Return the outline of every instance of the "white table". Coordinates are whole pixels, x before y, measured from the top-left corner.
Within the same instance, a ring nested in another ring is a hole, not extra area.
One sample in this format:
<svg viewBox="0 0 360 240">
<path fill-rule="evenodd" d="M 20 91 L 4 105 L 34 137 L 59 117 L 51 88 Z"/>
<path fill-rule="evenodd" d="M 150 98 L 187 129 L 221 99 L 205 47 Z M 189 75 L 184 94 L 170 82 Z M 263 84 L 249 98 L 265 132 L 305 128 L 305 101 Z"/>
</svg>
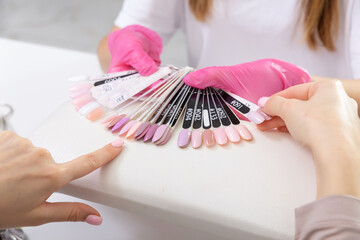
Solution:
<svg viewBox="0 0 360 240">
<path fill-rule="evenodd" d="M 79 230 L 75 235 L 89 233 L 88 239 L 96 239 L 104 233 L 108 239 L 118 239 L 125 229 L 118 226 L 133 221 L 135 227 L 125 228 L 128 234 L 122 239 L 292 239 L 294 227 L 294 208 L 313 200 L 315 196 L 315 173 L 310 153 L 298 146 L 288 135 L 276 132 L 264 133 L 257 131 L 252 124 L 247 124 L 256 139 L 252 143 L 244 142 L 221 147 L 179 150 L 176 146 L 176 135 L 163 147 L 131 141 L 126 141 L 124 150 L 120 156 L 104 168 L 68 185 L 61 192 L 112 207 L 104 207 L 105 211 L 112 213 L 111 223 L 105 221 L 107 216 L 102 212 L 105 219 L 104 225 L 96 230 L 80 223 L 76 225 Z M 28 136 L 31 130 L 47 119 L 30 137 L 36 145 L 48 148 L 58 162 L 64 162 L 101 146 L 117 138 L 97 123 L 90 123 L 75 112 L 69 103 L 61 104 L 68 99 L 68 88 L 67 77 L 80 74 L 96 74 L 101 73 L 94 55 L 4 40 L 0 40 L 0 66 L 7 66 L 0 71 L 0 97 L 15 107 L 16 114 L 11 121 L 18 133 Z M 62 235 L 61 229 L 65 224 L 52 224 Z M 32 233 L 37 234 L 39 230 L 31 229 Z"/>
</svg>

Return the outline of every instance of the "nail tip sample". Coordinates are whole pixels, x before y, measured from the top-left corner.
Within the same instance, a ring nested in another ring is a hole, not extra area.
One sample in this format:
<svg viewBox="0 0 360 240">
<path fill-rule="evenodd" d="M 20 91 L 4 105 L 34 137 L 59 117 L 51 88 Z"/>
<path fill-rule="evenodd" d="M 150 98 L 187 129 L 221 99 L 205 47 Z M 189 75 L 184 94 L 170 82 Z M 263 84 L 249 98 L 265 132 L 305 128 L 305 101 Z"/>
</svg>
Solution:
<svg viewBox="0 0 360 240">
<path fill-rule="evenodd" d="M 232 125 L 225 127 L 225 132 L 228 138 L 231 142 L 236 143 L 241 141 L 241 138 L 238 132 L 234 126 Z"/>
<path fill-rule="evenodd" d="M 261 123 L 265 120 L 264 116 L 259 113 L 255 111 L 250 111 L 247 115 L 246 117 L 252 122 L 256 124 L 260 124 Z"/>
<path fill-rule="evenodd" d="M 153 138 L 154 134 L 158 128 L 159 126 L 156 124 L 155 124 L 151 126 L 147 132 L 143 140 L 144 142 L 148 142 L 149 141 Z"/>
<path fill-rule="evenodd" d="M 223 128 L 216 128 L 218 129 L 214 129 L 214 131 L 213 131 L 216 142 L 217 143 L 220 145 L 226 145 L 228 141 L 225 131 Z"/>
<path fill-rule="evenodd" d="M 178 142 L 177 142 L 179 147 L 182 148 L 186 148 L 188 145 L 190 141 L 191 137 L 191 132 L 187 129 L 183 129 L 179 134 L 178 138 Z"/>
<path fill-rule="evenodd" d="M 201 147 L 202 143 L 202 131 L 198 129 L 197 129 L 193 131 L 191 135 L 191 144 L 194 149 L 196 149 L 200 147 Z"/>
<path fill-rule="evenodd" d="M 160 140 L 167 128 L 167 125 L 162 125 L 158 127 L 153 136 L 152 141 L 154 143 L 155 143 Z"/>
</svg>

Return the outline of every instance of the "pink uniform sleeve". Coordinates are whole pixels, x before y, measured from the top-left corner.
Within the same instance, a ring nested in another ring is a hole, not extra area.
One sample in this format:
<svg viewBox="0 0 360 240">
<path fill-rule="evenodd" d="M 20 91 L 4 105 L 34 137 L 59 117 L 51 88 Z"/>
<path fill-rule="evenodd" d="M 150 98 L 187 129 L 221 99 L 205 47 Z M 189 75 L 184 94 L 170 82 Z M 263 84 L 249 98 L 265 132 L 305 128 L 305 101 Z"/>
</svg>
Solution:
<svg viewBox="0 0 360 240">
<path fill-rule="evenodd" d="M 342 195 L 335 195 L 320 199 L 305 205 L 299 208 L 295 209 L 296 224 L 295 235 L 295 240 L 323 240 L 356 239 L 360 239 L 360 199 L 354 197 Z"/>
</svg>

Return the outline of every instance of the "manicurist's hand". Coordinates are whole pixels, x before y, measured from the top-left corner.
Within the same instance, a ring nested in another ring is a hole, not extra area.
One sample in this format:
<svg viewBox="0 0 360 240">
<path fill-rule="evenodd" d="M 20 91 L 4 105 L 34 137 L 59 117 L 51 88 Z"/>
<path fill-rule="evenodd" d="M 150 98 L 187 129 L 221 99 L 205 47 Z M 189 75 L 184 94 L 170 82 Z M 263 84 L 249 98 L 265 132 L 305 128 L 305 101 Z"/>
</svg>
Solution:
<svg viewBox="0 0 360 240">
<path fill-rule="evenodd" d="M 205 68 L 193 72 L 187 75 L 184 79 L 185 83 L 191 86 L 202 89 L 209 86 L 229 91 L 242 97 L 252 102 L 256 103 L 260 97 L 269 96 L 280 91 L 292 86 L 310 81 L 310 77 L 306 71 L 299 67 L 290 63 L 276 59 L 262 59 L 255 61 L 232 66 L 212 67 Z"/>
<path fill-rule="evenodd" d="M 60 164 L 55 163 L 50 153 L 45 149 L 34 147 L 30 141 L 17 135 L 10 131 L 0 132 L 0 229 L 14 227 L 39 225 L 50 222 L 69 221 L 85 221 L 91 224 L 96 225 L 101 224 L 102 219 L 99 214 L 94 208 L 82 203 L 51 203 L 46 201 L 52 193 L 60 189 L 73 180 L 80 178 L 88 174 L 112 160 L 121 152 L 122 140 L 115 141 L 113 144 L 109 144 L 94 152 L 79 157 L 71 161 Z"/>
<path fill-rule="evenodd" d="M 110 66 L 107 72 L 117 72 L 135 69 L 142 75 L 148 76 L 157 71 L 161 63 L 160 56 L 163 46 L 161 37 L 155 32 L 145 27 L 138 25 L 131 25 L 115 31 L 109 34 L 107 38 L 108 47 L 111 57 Z"/>
<path fill-rule="evenodd" d="M 288 130 L 295 140 L 312 151 L 317 173 L 318 191 L 318 198 L 335 194 L 345 194 L 360 197 L 360 120 L 358 116 L 358 107 L 355 101 L 347 95 L 340 81 L 323 81 L 323 82 L 303 84 L 289 88 L 268 98 L 260 98 L 259 105 L 263 107 L 264 112 L 274 117 L 270 120 L 258 125 L 259 130 L 267 130 L 277 128 L 282 131 Z"/>
</svg>

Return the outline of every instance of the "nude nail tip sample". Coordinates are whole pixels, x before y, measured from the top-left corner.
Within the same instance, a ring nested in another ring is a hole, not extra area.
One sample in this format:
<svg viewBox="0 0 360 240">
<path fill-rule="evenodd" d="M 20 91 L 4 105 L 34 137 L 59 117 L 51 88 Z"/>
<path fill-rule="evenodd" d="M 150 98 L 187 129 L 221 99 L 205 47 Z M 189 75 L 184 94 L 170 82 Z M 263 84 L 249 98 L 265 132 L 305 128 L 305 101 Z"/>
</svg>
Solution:
<svg viewBox="0 0 360 240">
<path fill-rule="evenodd" d="M 178 138 L 178 142 L 177 143 L 180 148 L 184 148 L 187 147 L 190 142 L 191 136 L 191 132 L 187 129 L 183 129 L 179 134 Z"/>
<path fill-rule="evenodd" d="M 196 149 L 200 147 L 201 147 L 202 143 L 202 131 L 197 129 L 195 131 L 194 129 L 191 135 L 191 144 L 194 149 Z"/>
<path fill-rule="evenodd" d="M 242 139 L 249 141 L 253 139 L 252 135 L 251 134 L 247 128 L 243 125 L 239 124 L 240 125 L 236 125 L 235 127 L 239 133 L 239 135 L 240 135 Z"/>
<path fill-rule="evenodd" d="M 152 137 L 152 142 L 155 143 L 159 140 L 160 140 L 164 133 L 167 129 L 167 126 L 166 125 L 162 125 L 160 126 L 159 127 L 154 134 L 153 139 Z"/>
<path fill-rule="evenodd" d="M 92 121 L 98 120 L 98 119 L 102 117 L 104 113 L 104 109 L 100 107 L 98 108 L 97 108 L 88 114 L 87 118 Z"/>
<path fill-rule="evenodd" d="M 146 123 L 142 123 L 136 131 L 134 135 L 135 139 L 136 138 L 142 134 L 149 126 L 151 124 L 148 122 L 144 122 Z"/>
<path fill-rule="evenodd" d="M 205 144 L 206 147 L 211 147 L 215 144 L 215 140 L 213 131 L 208 129 L 207 130 L 206 129 L 202 135 L 203 136 L 203 140 Z"/>
<path fill-rule="evenodd" d="M 222 128 L 215 128 L 217 129 L 213 129 L 215 130 L 213 131 L 216 142 L 220 145 L 226 145 L 228 141 L 227 136 L 224 129 Z"/>
<path fill-rule="evenodd" d="M 156 124 L 155 124 L 151 126 L 147 132 L 143 140 L 144 142 L 148 142 L 149 141 L 153 138 L 154 134 L 158 128 L 159 126 Z"/>
<path fill-rule="evenodd" d="M 122 128 L 130 118 L 129 117 L 125 117 L 121 119 L 112 127 L 111 131 L 114 132 Z"/>
<path fill-rule="evenodd" d="M 130 121 L 125 124 L 124 125 L 120 131 L 118 135 L 120 136 L 121 135 L 129 131 L 129 129 L 137 122 L 134 120 L 132 120 Z"/>
<path fill-rule="evenodd" d="M 231 142 L 236 143 L 241 141 L 241 138 L 236 128 L 232 125 L 228 126 L 225 129 L 226 134 L 228 138 Z"/>
<path fill-rule="evenodd" d="M 127 139 L 134 135 L 135 133 L 142 123 L 140 122 L 138 122 L 134 124 L 127 133 L 126 136 Z"/>
</svg>

